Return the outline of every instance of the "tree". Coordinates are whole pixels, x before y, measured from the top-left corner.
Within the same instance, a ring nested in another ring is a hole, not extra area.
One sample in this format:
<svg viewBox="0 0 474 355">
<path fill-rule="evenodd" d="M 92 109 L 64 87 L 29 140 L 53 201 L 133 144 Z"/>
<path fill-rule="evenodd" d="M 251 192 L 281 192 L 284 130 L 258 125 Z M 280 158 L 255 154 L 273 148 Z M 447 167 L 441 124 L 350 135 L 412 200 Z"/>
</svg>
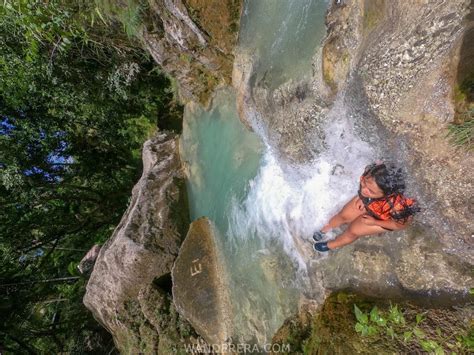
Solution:
<svg viewBox="0 0 474 355">
<path fill-rule="evenodd" d="M 157 127 L 178 129 L 181 110 L 174 102 L 168 79 L 156 68 L 150 58 L 122 32 L 118 23 L 101 21 L 95 4 L 67 1 L 5 1 L 0 11 L 0 214 L 0 248 L 2 255 L 0 274 L 0 299 L 2 346 L 8 350 L 23 353 L 72 351 L 81 344 L 105 336 L 81 303 L 86 280 L 76 274 L 74 266 L 94 243 L 102 243 L 109 237 L 126 209 L 131 189 L 141 173 L 141 144 Z"/>
</svg>

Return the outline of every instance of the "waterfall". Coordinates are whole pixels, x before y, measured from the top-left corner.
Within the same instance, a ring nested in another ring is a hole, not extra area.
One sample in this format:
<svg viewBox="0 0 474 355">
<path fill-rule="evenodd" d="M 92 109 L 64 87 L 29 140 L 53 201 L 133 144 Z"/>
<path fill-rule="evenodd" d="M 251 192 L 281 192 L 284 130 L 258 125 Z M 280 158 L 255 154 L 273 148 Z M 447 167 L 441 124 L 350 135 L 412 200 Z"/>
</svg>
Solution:
<svg viewBox="0 0 474 355">
<path fill-rule="evenodd" d="M 215 94 L 211 107 L 207 111 L 195 104 L 186 106 L 181 146 L 181 150 L 187 169 L 192 219 L 206 215 L 215 222 L 222 238 L 223 251 L 231 285 L 231 298 L 233 305 L 235 337 L 234 341 L 261 344 L 270 342 L 272 336 L 285 319 L 296 312 L 301 295 L 308 291 L 305 258 L 295 244 L 296 239 L 309 248 L 312 233 L 319 228 L 357 192 L 357 179 L 365 165 L 374 159 L 374 153 L 369 145 L 357 137 L 342 97 L 337 99 L 325 117 L 324 123 L 318 128 L 324 132 L 324 148 L 313 160 L 294 165 L 283 164 L 265 131 L 255 122 L 255 133 L 248 131 L 238 119 L 235 92 L 229 88 L 221 88 Z M 302 80 L 311 75 L 312 60 L 324 35 L 324 16 L 328 1 L 299 0 L 280 2 L 261 0 L 245 2 L 242 21 L 240 45 L 246 52 L 253 52 L 258 60 L 253 69 L 258 82 L 270 92 L 286 81 Z M 257 111 L 257 117 L 266 113 Z"/>
</svg>

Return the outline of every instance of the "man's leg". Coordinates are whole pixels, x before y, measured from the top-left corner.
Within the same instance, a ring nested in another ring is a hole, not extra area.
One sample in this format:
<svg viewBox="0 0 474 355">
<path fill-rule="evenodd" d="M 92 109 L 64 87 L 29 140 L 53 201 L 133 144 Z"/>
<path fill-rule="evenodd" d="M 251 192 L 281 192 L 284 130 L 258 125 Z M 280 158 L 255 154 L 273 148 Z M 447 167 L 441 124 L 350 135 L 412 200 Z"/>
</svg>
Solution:
<svg viewBox="0 0 474 355">
<path fill-rule="evenodd" d="M 356 196 L 348 202 L 338 213 L 330 219 L 330 220 L 321 230 L 322 233 L 325 233 L 331 230 L 331 229 L 339 227 L 340 225 L 354 221 L 356 218 L 365 213 L 365 210 L 359 209 L 358 205 L 358 201 L 360 201 L 359 197 Z"/>
<path fill-rule="evenodd" d="M 361 215 L 355 219 L 343 233 L 333 240 L 328 242 L 327 245 L 330 249 L 336 249 L 351 243 L 361 237 L 372 235 L 380 234 L 388 231 L 380 226 L 372 225 L 370 226 L 364 223 Z"/>
</svg>

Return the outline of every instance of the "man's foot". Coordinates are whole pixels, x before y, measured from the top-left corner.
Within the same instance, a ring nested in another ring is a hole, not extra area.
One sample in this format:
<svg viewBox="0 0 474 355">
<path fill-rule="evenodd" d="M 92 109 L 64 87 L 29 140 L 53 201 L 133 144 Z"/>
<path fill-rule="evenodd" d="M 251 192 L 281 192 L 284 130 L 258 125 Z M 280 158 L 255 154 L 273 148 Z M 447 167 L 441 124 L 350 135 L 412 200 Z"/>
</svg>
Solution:
<svg viewBox="0 0 474 355">
<path fill-rule="evenodd" d="M 321 252 L 326 252 L 332 250 L 328 247 L 328 243 L 326 242 L 319 242 L 321 243 L 316 243 L 313 245 L 313 249 L 316 251 Z"/>
<path fill-rule="evenodd" d="M 325 235 L 324 233 L 320 231 L 316 231 L 313 235 L 312 237 L 315 242 L 319 242 L 324 239 Z"/>
</svg>

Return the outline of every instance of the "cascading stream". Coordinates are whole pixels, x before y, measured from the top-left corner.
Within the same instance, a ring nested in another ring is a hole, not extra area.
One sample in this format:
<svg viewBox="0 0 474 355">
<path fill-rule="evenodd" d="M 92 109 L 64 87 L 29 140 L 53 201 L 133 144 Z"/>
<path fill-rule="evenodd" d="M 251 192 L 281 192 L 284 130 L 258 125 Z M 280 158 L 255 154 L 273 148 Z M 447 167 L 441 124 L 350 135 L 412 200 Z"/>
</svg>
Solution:
<svg viewBox="0 0 474 355">
<path fill-rule="evenodd" d="M 341 99 L 337 100 L 327 117 L 324 126 L 326 150 L 314 161 L 295 167 L 282 166 L 277 154 L 266 144 L 268 137 L 259 136 L 245 129 L 238 117 L 233 89 L 227 88 L 216 92 L 211 108 L 207 111 L 195 104 L 186 106 L 181 142 L 183 159 L 187 165 L 191 215 L 192 219 L 206 216 L 214 221 L 222 237 L 223 253 L 229 275 L 234 318 L 235 342 L 263 344 L 270 342 L 272 336 L 285 319 L 296 312 L 299 299 L 307 286 L 305 276 L 307 262 L 295 247 L 294 238 L 309 239 L 313 231 L 318 228 L 356 192 L 356 181 L 363 167 L 375 157 L 369 145 L 356 136 Z M 242 20 L 240 45 L 245 51 L 257 53 L 259 63 L 254 69 L 270 90 L 289 80 L 301 80 L 311 75 L 312 56 L 316 52 L 324 34 L 324 16 L 328 1 L 305 0 L 278 2 L 261 0 L 246 1 Z M 266 134 L 256 129 L 260 135 Z"/>
</svg>

